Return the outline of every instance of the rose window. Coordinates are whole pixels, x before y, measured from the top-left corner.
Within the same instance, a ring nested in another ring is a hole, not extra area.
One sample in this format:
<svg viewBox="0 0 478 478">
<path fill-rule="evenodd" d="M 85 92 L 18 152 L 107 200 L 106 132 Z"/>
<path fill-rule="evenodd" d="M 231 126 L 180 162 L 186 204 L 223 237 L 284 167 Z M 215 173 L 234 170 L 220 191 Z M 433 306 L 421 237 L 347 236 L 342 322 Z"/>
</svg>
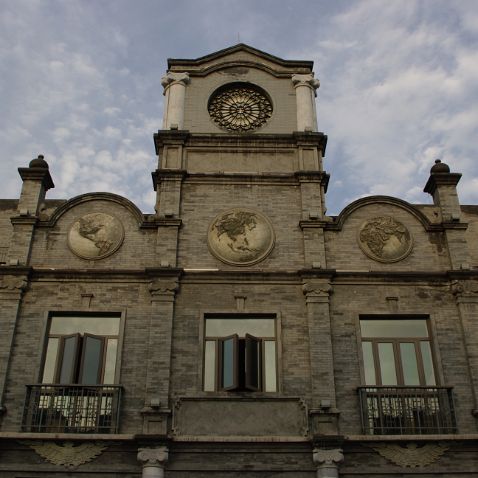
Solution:
<svg viewBox="0 0 478 478">
<path fill-rule="evenodd" d="M 212 118 L 221 128 L 235 132 L 242 132 L 254 130 L 262 126 L 270 117 L 272 113 L 272 105 L 266 94 L 257 88 L 247 85 L 235 84 L 224 89 L 221 89 L 212 96 L 208 106 L 209 113 Z"/>
</svg>

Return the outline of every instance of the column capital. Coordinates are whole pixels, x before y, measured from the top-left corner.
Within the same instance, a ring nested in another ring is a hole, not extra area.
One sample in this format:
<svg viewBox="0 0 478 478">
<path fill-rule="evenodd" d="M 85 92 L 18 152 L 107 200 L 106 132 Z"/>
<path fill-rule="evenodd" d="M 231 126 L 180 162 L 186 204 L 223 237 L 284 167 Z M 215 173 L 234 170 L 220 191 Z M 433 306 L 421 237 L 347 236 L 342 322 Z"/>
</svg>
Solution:
<svg viewBox="0 0 478 478">
<path fill-rule="evenodd" d="M 326 465 L 330 466 L 331 465 L 337 465 L 343 461 L 344 457 L 342 449 L 326 449 L 314 448 L 313 453 L 313 460 L 315 464 L 319 466 Z"/>
<path fill-rule="evenodd" d="M 179 284 L 178 280 L 167 278 L 169 279 L 156 279 L 152 280 L 149 286 L 149 290 L 152 297 L 169 297 L 174 298 L 175 294 L 179 289 Z"/>
<path fill-rule="evenodd" d="M 144 467 L 157 467 L 164 468 L 168 460 L 168 448 L 165 446 L 154 448 L 139 448 L 137 456 L 138 461 L 142 462 Z"/>
<path fill-rule="evenodd" d="M 293 84 L 295 88 L 299 87 L 304 86 L 311 88 L 315 93 L 315 90 L 319 88 L 320 82 L 318 79 L 314 78 L 313 74 L 294 74 L 291 78 Z"/>
<path fill-rule="evenodd" d="M 333 288 L 330 282 L 318 281 L 311 281 L 304 282 L 302 288 L 304 295 L 308 298 L 317 297 L 328 298 L 333 292 Z"/>
<path fill-rule="evenodd" d="M 164 88 L 165 92 L 171 85 L 176 84 L 182 84 L 183 87 L 190 83 L 189 73 L 185 72 L 183 73 L 167 72 L 161 79 L 161 84 Z"/>
</svg>

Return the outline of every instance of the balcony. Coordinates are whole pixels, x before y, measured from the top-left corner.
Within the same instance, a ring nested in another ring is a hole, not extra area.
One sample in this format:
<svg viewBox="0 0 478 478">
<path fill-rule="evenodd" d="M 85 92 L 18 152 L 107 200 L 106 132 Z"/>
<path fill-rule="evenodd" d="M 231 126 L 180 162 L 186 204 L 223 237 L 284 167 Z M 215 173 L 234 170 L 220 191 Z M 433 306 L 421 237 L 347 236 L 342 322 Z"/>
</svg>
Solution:
<svg viewBox="0 0 478 478">
<path fill-rule="evenodd" d="M 35 385 L 27 385 L 27 391 L 22 426 L 22 431 L 29 432 L 62 433 L 117 433 L 119 426 L 119 416 L 122 388 L 118 385 L 95 385 L 89 386 L 77 385 L 37 384 Z"/>
<path fill-rule="evenodd" d="M 363 432 L 370 435 L 438 434 L 451 434 L 456 432 L 456 421 L 451 387 L 398 387 L 376 386 L 374 387 L 359 387 L 358 389 L 361 411 L 361 417 Z"/>
</svg>

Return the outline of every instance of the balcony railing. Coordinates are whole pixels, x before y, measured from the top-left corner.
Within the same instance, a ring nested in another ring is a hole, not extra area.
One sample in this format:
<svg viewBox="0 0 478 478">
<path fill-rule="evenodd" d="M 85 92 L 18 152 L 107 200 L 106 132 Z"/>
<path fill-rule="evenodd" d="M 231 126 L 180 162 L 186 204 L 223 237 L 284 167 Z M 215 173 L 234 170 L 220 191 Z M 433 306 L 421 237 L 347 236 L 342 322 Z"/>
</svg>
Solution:
<svg viewBox="0 0 478 478">
<path fill-rule="evenodd" d="M 42 384 L 40 385 L 27 385 L 27 390 L 22 427 L 22 431 L 37 432 L 64 433 L 117 433 L 119 425 L 119 415 L 122 387 L 113 385 L 95 385 L 91 386 L 77 385 Z"/>
<path fill-rule="evenodd" d="M 379 386 L 375 387 L 358 387 L 361 411 L 362 426 L 364 434 L 376 435 L 433 434 L 450 434 L 456 432 L 456 421 L 451 387 L 394 387 Z"/>
</svg>

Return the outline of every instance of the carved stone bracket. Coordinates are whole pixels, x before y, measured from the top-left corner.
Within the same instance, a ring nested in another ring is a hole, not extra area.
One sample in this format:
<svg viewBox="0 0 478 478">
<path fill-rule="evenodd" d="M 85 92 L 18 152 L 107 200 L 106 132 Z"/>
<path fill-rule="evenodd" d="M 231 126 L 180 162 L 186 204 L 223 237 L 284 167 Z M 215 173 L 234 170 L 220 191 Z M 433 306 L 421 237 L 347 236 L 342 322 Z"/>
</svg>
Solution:
<svg viewBox="0 0 478 478">
<path fill-rule="evenodd" d="M 430 443 L 420 447 L 415 443 L 408 443 L 404 448 L 398 444 L 378 444 L 371 447 L 389 461 L 402 467 L 407 467 L 411 468 L 416 467 L 423 467 L 428 466 L 436 461 L 450 448 L 442 444 L 434 444 Z"/>
<path fill-rule="evenodd" d="M 26 441 L 21 442 L 33 449 L 36 453 L 47 461 L 55 465 L 59 465 L 68 468 L 77 467 L 91 461 L 102 453 L 107 447 L 104 443 L 94 442 L 84 443 L 76 445 L 72 442 L 57 443 L 44 441 Z"/>
<path fill-rule="evenodd" d="M 137 456 L 138 461 L 142 462 L 144 467 L 151 467 L 164 468 L 168 460 L 168 448 L 165 446 L 154 448 L 139 448 Z"/>
</svg>

